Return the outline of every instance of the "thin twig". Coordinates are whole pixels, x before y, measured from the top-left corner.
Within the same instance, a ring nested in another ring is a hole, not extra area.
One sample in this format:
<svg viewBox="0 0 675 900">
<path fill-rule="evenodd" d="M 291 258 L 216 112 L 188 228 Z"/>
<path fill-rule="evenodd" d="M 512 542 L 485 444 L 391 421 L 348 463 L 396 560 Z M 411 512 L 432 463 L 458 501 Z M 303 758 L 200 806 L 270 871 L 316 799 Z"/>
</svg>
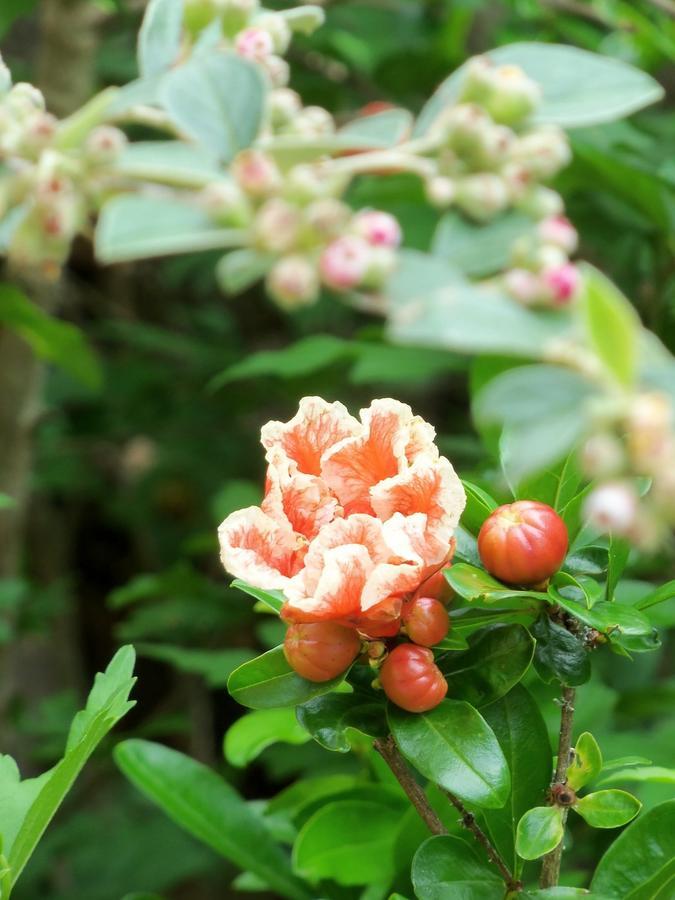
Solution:
<svg viewBox="0 0 675 900">
<path fill-rule="evenodd" d="M 462 826 L 471 832 L 477 841 L 485 850 L 489 860 L 497 867 L 504 880 L 509 891 L 519 891 L 523 886 L 514 876 L 490 840 L 477 823 L 474 815 L 464 805 L 461 800 L 449 791 L 443 790 L 445 795 L 460 814 Z"/>
<path fill-rule="evenodd" d="M 566 772 L 570 762 L 575 694 L 575 688 L 565 686 L 562 693 L 561 720 L 559 736 L 557 763 L 552 787 L 566 784 Z M 545 888 L 558 886 L 563 848 L 562 838 L 557 847 L 544 857 L 540 879 L 540 887 Z M 568 810 L 564 808 L 561 810 L 563 830 L 566 822 Z"/>
<path fill-rule="evenodd" d="M 437 814 L 430 804 L 423 790 L 414 778 L 398 749 L 391 735 L 386 738 L 374 741 L 374 747 L 387 764 L 418 813 L 433 835 L 447 835 L 447 830 Z"/>
</svg>

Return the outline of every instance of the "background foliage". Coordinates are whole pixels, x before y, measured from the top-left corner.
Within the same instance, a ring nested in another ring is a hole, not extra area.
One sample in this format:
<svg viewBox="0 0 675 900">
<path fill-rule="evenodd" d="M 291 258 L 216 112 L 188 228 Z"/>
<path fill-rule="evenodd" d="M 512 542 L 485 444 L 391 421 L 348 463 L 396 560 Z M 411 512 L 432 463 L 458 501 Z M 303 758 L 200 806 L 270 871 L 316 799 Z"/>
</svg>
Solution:
<svg viewBox="0 0 675 900">
<path fill-rule="evenodd" d="M 440 448 L 466 477 L 506 498 L 489 439 L 483 443 L 468 411 L 469 388 L 482 380 L 481 364 L 444 352 L 388 345 L 379 321 L 325 299 L 317 306 L 286 317 L 257 288 L 229 301 L 216 289 L 210 252 L 109 270 L 94 265 L 88 246 L 77 247 L 67 270 L 59 321 L 34 322 L 29 332 L 51 349 L 45 403 L 38 422 L 27 545 L 22 548 L 23 576 L 0 583 L 0 641 L 13 649 L 25 682 L 6 719 L 2 742 L 17 751 L 28 774 L 57 760 L 85 686 L 121 643 L 134 642 L 140 657 L 136 708 L 124 721 L 125 736 L 160 740 L 222 770 L 250 806 L 223 794 L 223 814 L 239 816 L 252 835 L 266 799 L 300 775 L 332 776 L 343 791 L 374 764 L 371 757 L 323 753 L 291 720 L 285 723 L 287 743 L 267 747 L 259 732 L 247 739 L 244 721 L 221 753 L 221 736 L 242 711 L 223 689 L 231 669 L 280 641 L 278 620 L 253 614 L 247 597 L 228 587 L 217 559 L 215 526 L 232 510 L 258 501 L 263 472 L 256 438 L 263 421 L 291 416 L 303 394 L 319 394 L 357 408 L 376 396 L 393 394 L 437 426 Z M 672 92 L 675 28 L 667 3 L 445 0 L 389 0 L 325 3 L 328 22 L 314 37 L 293 45 L 294 88 L 340 117 L 381 98 L 418 110 L 441 79 L 473 53 L 516 40 L 560 41 L 628 60 L 655 75 Z M 675 167 L 663 148 L 675 139 L 672 93 L 664 104 L 619 123 L 573 131 L 574 160 L 556 184 L 581 235 L 581 254 L 607 273 L 635 303 L 645 324 L 675 351 L 675 275 L 672 240 L 675 223 Z M 110 900 L 134 891 L 194 900 L 230 896 L 223 888 L 236 872 L 135 794 L 104 753 L 74 791 L 16 890 L 17 900 L 74 898 Z M 611 785 L 633 789 L 648 808 L 673 793 L 672 748 L 675 744 L 673 638 L 666 630 L 662 650 L 629 661 L 608 655 L 579 693 L 577 730 L 591 729 L 609 756 L 645 755 L 663 771 L 636 783 L 617 769 Z M 18 78 L 38 80 L 56 2 L 8 2 L 0 9 L 0 49 Z M 142 4 L 121 0 L 89 3 L 100 22 L 95 56 L 97 85 L 123 83 L 135 75 L 134 43 Z M 353 189 L 352 201 L 389 210 L 400 217 L 408 246 L 428 249 L 438 216 L 423 202 L 417 181 L 403 175 L 386 179 L 362 179 Z M 289 841 L 315 799 L 289 789 L 265 811 Z M 573 822 L 572 874 L 581 884 L 609 838 Z M 645 591 L 645 582 L 673 578 L 673 560 L 666 554 L 630 559 L 625 593 Z M 552 733 L 558 718 L 554 690 L 533 677 L 527 685 L 541 701 Z M 125 772 L 142 763 L 142 745 L 126 745 Z M 415 823 L 406 821 L 389 840 L 414 840 Z M 664 630 L 675 624 L 672 609 L 658 607 Z M 238 887 L 256 890 L 259 884 L 251 875 L 238 877 Z M 285 726 L 278 717 L 269 733 Z"/>
</svg>

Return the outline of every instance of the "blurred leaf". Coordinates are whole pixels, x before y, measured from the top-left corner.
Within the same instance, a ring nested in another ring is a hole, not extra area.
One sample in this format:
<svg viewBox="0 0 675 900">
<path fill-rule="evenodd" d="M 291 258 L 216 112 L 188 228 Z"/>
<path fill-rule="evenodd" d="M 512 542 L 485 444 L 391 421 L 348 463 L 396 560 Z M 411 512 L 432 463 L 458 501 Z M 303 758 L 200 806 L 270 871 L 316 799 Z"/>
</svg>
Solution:
<svg viewBox="0 0 675 900">
<path fill-rule="evenodd" d="M 199 208 L 174 199 L 127 194 L 115 197 L 104 205 L 98 223 L 95 242 L 97 258 L 104 264 L 127 262 L 151 257 L 229 247 L 243 242 L 243 233 L 236 230 L 218 228 L 208 215 Z"/>
<path fill-rule="evenodd" d="M 282 647 L 278 647 L 241 666 L 232 673 L 228 681 L 228 691 L 235 700 L 245 706 L 256 709 L 263 709 L 298 705 L 316 696 L 329 692 L 344 680 L 344 675 L 326 682 L 313 682 L 302 678 L 293 671 L 286 661 Z"/>
<path fill-rule="evenodd" d="M 219 650 L 195 649 L 163 644 L 151 644 L 141 643 L 136 646 L 139 655 L 167 663 L 184 672 L 202 675 L 208 686 L 214 688 L 225 687 L 231 673 L 242 664 L 254 657 L 253 651 L 242 648 L 231 648 Z"/>
<path fill-rule="evenodd" d="M 609 372 L 625 387 L 634 384 L 637 372 L 638 357 L 639 319 L 630 303 L 606 277 L 586 264 L 583 271 L 583 283 L 582 306 L 587 336 L 592 348 Z"/>
<path fill-rule="evenodd" d="M 229 252 L 221 258 L 216 268 L 216 278 L 221 289 L 227 294 L 236 295 L 251 287 L 267 274 L 273 262 L 273 256 L 253 249 L 245 248 Z M 214 380 L 216 388 L 220 383 L 217 375 Z"/>
<path fill-rule="evenodd" d="M 141 75 L 145 77 L 160 74 L 169 68 L 175 61 L 179 53 L 183 22 L 183 0 L 150 0 L 146 9 L 138 37 L 138 64 Z"/>
<path fill-rule="evenodd" d="M 226 732 L 224 740 L 224 756 L 230 764 L 237 767 L 244 767 L 254 760 L 268 747 L 277 742 L 295 745 L 306 743 L 311 737 L 298 721 L 292 708 L 254 710 L 237 719 Z"/>
<path fill-rule="evenodd" d="M 448 694 L 451 698 L 464 700 L 478 707 L 488 705 L 501 698 L 524 677 L 531 663 L 534 651 L 534 642 L 529 633 L 521 624 L 497 624 L 479 632 L 469 639 L 469 649 L 461 653 L 453 652 L 445 654 L 437 660 L 437 664 L 446 677 L 449 687 Z"/>
<path fill-rule="evenodd" d="M 537 859 L 556 848 L 563 837 L 563 827 L 561 811 L 558 807 L 546 806 L 538 806 L 526 812 L 519 822 L 517 827 L 516 850 L 523 859 L 530 860 Z"/>
<path fill-rule="evenodd" d="M 467 220 L 457 212 L 451 211 L 444 214 L 439 223 L 433 239 L 432 252 L 471 277 L 483 277 L 492 275 L 503 270 L 509 262 L 513 246 L 517 239 L 533 232 L 534 224 L 532 219 L 516 211 L 509 212 L 490 222 L 478 224 Z"/>
<path fill-rule="evenodd" d="M 485 808 L 501 808 L 505 803 L 510 791 L 510 776 L 508 766 L 495 735 L 480 714 L 466 702 L 447 699 L 430 711 L 417 714 L 407 713 L 390 704 L 388 711 L 388 718 L 391 731 L 402 753 L 420 773 L 435 783 L 465 800 Z"/>
<path fill-rule="evenodd" d="M 229 162 L 241 150 L 251 145 L 258 133 L 261 126 L 265 96 L 265 83 L 259 67 L 236 55 L 214 50 L 194 56 L 184 65 L 171 71 L 164 79 L 160 91 L 163 104 L 176 125 L 225 162 Z"/>
<path fill-rule="evenodd" d="M 644 597 L 636 604 L 636 608 L 640 610 L 648 609 L 658 604 L 672 599 L 675 595 L 675 580 L 670 580 Z"/>
<path fill-rule="evenodd" d="M 116 170 L 126 177 L 162 183 L 177 187 L 199 188 L 222 177 L 212 154 L 200 148 L 176 141 L 136 141 L 127 146 L 115 164 Z"/>
<path fill-rule="evenodd" d="M 624 825 L 636 816 L 640 810 L 642 804 L 633 796 L 625 791 L 617 790 L 603 790 L 589 794 L 577 801 L 573 808 L 593 828 L 614 828 Z"/>
<path fill-rule="evenodd" d="M 424 842 L 418 850 L 413 860 L 411 875 L 416 897 L 420 900 L 445 900 L 450 897 L 469 897 L 473 900 L 501 900 L 504 893 L 504 886 L 496 870 L 485 861 L 481 860 L 475 850 L 463 840 L 449 835 L 431 837 Z"/>
<path fill-rule="evenodd" d="M 0 510 L 5 510 L 14 508 L 16 505 L 16 500 L 10 496 L 4 493 L 0 492 Z"/>
<path fill-rule="evenodd" d="M 287 857 L 270 837 L 261 819 L 253 813 L 232 787 L 207 767 L 176 751 L 155 743 L 139 740 L 128 740 L 115 747 L 115 759 L 120 769 L 133 784 L 163 810 L 174 822 L 221 855 L 243 869 L 257 873 L 278 895 L 296 900 L 311 900 L 311 896 L 304 886 L 292 873 Z"/>
<path fill-rule="evenodd" d="M 285 599 L 283 593 L 278 590 L 264 590 L 250 585 L 236 578 L 231 584 L 231 586 L 253 597 L 264 604 L 277 613 L 281 610 Z"/>
<path fill-rule="evenodd" d="M 353 141 L 353 148 L 380 148 L 385 149 L 394 146 L 402 141 L 409 132 L 412 124 L 412 116 L 407 110 L 396 108 L 384 110 L 375 114 L 356 117 L 338 131 L 336 137 L 343 138 L 348 142 Z"/>
<path fill-rule="evenodd" d="M 45 313 L 16 288 L 10 285 L 0 284 L 0 323 L 18 334 L 29 344 L 36 355 L 58 365 L 83 384 L 91 389 L 98 390 L 102 383 L 102 373 L 99 362 L 82 332 L 73 325 L 54 318 Z"/>
<path fill-rule="evenodd" d="M 649 783 L 675 785 L 675 769 L 661 766 L 636 766 L 632 767 L 619 769 L 601 778 L 598 783 L 603 785 L 626 782 Z"/>
</svg>

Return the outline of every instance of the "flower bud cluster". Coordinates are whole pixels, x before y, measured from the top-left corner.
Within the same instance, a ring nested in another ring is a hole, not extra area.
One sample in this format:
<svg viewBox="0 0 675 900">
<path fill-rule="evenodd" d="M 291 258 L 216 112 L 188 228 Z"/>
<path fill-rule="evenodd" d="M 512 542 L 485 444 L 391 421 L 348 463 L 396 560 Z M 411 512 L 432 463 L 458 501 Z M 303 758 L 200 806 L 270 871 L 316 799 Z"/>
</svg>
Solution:
<svg viewBox="0 0 675 900">
<path fill-rule="evenodd" d="M 533 233 L 516 241 L 511 252 L 513 267 L 504 274 L 502 281 L 504 287 L 511 297 L 524 306 L 535 307 L 563 308 L 573 303 L 579 294 L 581 279 L 578 269 L 569 259 L 576 249 L 578 240 L 576 231 L 567 218 L 559 214 L 540 219 Z"/>
<path fill-rule="evenodd" d="M 0 58 L 0 217 L 14 224 L 9 241 L 8 258 L 19 267 L 35 267 L 46 277 L 56 277 L 69 254 L 73 239 L 86 225 L 91 213 L 95 212 L 97 196 L 103 193 L 113 165 L 126 145 L 126 137 L 119 129 L 104 125 L 93 128 L 76 147 L 64 149 L 59 144 L 59 121 L 46 111 L 44 97 L 38 89 L 27 83 L 12 84 L 8 70 Z"/>
<path fill-rule="evenodd" d="M 675 524 L 675 416 L 671 402 L 666 395 L 657 391 L 644 391 L 633 395 L 601 418 L 599 430 L 586 441 L 582 451 L 582 465 L 588 477 L 600 480 L 601 484 L 589 494 L 585 507 L 586 516 L 599 530 L 621 535 L 646 548 L 657 546 Z M 642 496 L 638 488 L 639 480 L 646 486 Z"/>
<path fill-rule="evenodd" d="M 283 308 L 292 309 L 311 304 L 317 300 L 322 285 L 337 292 L 378 289 L 395 265 L 395 251 L 401 240 L 401 230 L 395 218 L 387 213 L 375 210 L 363 210 L 355 213 L 339 198 L 345 189 L 345 179 L 324 170 L 321 165 L 301 164 L 283 171 L 271 155 L 257 149 L 248 149 L 237 155 L 230 168 L 231 180 L 209 185 L 201 195 L 201 202 L 219 224 L 246 228 L 250 246 L 273 259 L 267 278 L 267 288 L 274 300 Z"/>
</svg>

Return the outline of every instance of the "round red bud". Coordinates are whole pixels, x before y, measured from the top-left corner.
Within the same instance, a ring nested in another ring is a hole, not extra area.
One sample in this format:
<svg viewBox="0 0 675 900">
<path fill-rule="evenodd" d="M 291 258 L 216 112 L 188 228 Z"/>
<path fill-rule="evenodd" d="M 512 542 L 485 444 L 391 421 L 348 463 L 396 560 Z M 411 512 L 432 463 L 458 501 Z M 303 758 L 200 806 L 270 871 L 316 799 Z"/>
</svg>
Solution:
<svg viewBox="0 0 675 900">
<path fill-rule="evenodd" d="M 435 663 L 432 650 L 405 642 L 393 649 L 381 667 L 379 677 L 384 692 L 391 701 L 406 711 L 417 713 L 428 711 L 439 705 L 446 695 L 448 688 L 447 682 Z"/>
<path fill-rule="evenodd" d="M 351 664 L 360 652 L 361 640 L 354 629 L 332 622 L 306 624 L 294 624 L 288 628 L 284 642 L 284 654 L 287 661 L 297 674 L 306 679 L 315 682 L 329 681 L 343 673 Z"/>
</svg>

